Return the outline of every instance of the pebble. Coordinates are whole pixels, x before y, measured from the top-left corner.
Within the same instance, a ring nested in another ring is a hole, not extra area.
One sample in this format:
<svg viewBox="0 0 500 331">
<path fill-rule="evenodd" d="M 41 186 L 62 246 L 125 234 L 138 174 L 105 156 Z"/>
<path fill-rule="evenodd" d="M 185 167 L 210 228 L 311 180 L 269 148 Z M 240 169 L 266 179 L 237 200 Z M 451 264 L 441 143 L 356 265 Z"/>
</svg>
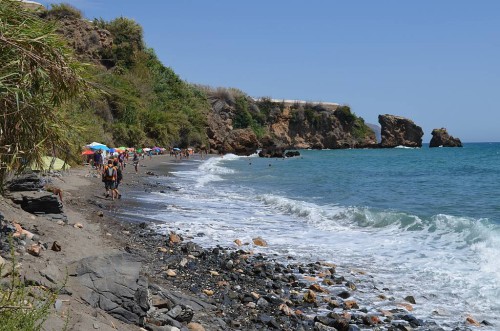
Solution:
<svg viewBox="0 0 500 331">
<path fill-rule="evenodd" d="M 316 301 L 316 295 L 312 290 L 308 290 L 304 295 L 303 300 L 306 302 L 311 303 L 315 303 Z"/>
<path fill-rule="evenodd" d="M 205 331 L 205 329 L 201 324 L 193 322 L 191 322 L 187 324 L 188 329 L 191 331 Z"/>
<path fill-rule="evenodd" d="M 412 304 L 416 304 L 415 298 L 412 296 L 408 296 L 404 298 L 404 300 Z"/>
<path fill-rule="evenodd" d="M 268 245 L 266 241 L 260 237 L 257 237 L 252 239 L 254 244 L 254 245 L 263 247 L 267 247 Z"/>
<path fill-rule="evenodd" d="M 214 293 L 214 291 L 209 289 L 204 289 L 203 292 L 205 294 L 208 296 L 212 296 Z"/>
<path fill-rule="evenodd" d="M 169 277 L 175 277 L 177 275 L 175 271 L 171 269 L 167 269 L 165 272 L 165 274 Z"/>
</svg>

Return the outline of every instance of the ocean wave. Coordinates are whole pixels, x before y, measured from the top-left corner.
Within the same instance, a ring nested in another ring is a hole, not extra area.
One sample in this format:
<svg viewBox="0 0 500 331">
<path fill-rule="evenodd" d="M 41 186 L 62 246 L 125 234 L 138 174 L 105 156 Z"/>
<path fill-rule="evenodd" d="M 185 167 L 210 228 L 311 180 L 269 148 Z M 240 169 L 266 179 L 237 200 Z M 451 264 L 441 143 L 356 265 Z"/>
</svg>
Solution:
<svg viewBox="0 0 500 331">
<path fill-rule="evenodd" d="M 266 194 L 258 197 L 265 205 L 270 206 L 277 211 L 298 217 L 322 230 L 331 231 L 337 231 L 342 228 L 379 229 L 391 230 L 395 232 L 421 232 L 427 234 L 434 234 L 436 238 L 448 234 L 453 234 L 456 240 L 461 239 L 464 244 L 471 245 L 496 235 L 500 239 L 500 228 L 485 219 L 477 219 L 439 214 L 426 219 L 418 216 L 396 211 L 384 211 L 372 209 L 365 207 L 345 207 L 337 205 L 319 205 L 270 194 Z"/>
</svg>

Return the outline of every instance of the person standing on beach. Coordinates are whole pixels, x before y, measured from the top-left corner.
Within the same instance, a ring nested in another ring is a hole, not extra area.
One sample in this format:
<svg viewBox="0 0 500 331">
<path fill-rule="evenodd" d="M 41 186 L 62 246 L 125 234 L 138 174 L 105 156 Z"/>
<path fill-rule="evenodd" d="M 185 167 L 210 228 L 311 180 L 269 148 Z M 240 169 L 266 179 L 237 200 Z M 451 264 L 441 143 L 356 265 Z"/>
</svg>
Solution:
<svg viewBox="0 0 500 331">
<path fill-rule="evenodd" d="M 133 162 L 136 174 L 138 173 L 138 169 L 139 157 L 137 153 L 138 152 L 135 152 L 133 158 Z"/>
<path fill-rule="evenodd" d="M 99 170 L 97 171 L 101 170 L 101 167 L 102 155 L 100 151 L 101 150 L 97 151 L 96 151 L 93 156 L 94 158 L 94 163 L 95 169 Z"/>
<path fill-rule="evenodd" d="M 116 199 L 115 198 L 115 184 L 117 177 L 117 171 L 116 169 L 113 165 L 113 161 L 110 159 L 108 162 L 107 166 L 104 167 L 104 169 L 102 173 L 102 181 L 104 182 L 105 186 L 106 193 L 106 197 L 109 197 L 111 195 L 112 200 Z"/>
</svg>

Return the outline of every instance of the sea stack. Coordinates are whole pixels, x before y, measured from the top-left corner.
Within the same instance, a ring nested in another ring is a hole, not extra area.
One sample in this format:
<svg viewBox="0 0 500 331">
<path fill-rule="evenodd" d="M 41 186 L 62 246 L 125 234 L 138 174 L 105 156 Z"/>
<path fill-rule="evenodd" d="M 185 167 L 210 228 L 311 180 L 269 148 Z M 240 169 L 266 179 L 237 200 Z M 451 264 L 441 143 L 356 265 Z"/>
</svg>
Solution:
<svg viewBox="0 0 500 331">
<path fill-rule="evenodd" d="M 430 148 L 437 147 L 463 147 L 460 139 L 449 135 L 446 128 L 441 128 L 439 129 L 434 129 L 432 132 L 432 138 L 429 145 Z"/>
<path fill-rule="evenodd" d="M 381 140 L 380 147 L 385 148 L 393 148 L 398 146 L 413 147 L 421 147 L 422 143 L 423 131 L 421 127 L 415 124 L 412 120 L 403 117 L 386 114 L 384 115 L 379 115 L 378 119 L 381 126 Z"/>
</svg>

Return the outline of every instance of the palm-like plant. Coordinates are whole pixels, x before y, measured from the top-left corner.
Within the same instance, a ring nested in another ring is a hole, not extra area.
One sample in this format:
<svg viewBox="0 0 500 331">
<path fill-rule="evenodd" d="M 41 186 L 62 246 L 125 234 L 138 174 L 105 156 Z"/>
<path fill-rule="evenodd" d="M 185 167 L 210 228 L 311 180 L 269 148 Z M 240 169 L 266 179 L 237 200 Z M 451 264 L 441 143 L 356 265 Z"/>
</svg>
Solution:
<svg viewBox="0 0 500 331">
<path fill-rule="evenodd" d="M 83 65 L 73 59 L 73 54 L 55 30 L 54 24 L 41 19 L 32 12 L 23 8 L 20 2 L 12 0 L 0 0 L 0 187 L 7 173 L 19 171 L 29 164 L 40 164 L 43 155 L 50 151 L 68 149 L 71 127 L 64 121 L 64 114 L 57 110 L 62 104 L 81 94 L 88 86 L 82 77 Z"/>
</svg>

